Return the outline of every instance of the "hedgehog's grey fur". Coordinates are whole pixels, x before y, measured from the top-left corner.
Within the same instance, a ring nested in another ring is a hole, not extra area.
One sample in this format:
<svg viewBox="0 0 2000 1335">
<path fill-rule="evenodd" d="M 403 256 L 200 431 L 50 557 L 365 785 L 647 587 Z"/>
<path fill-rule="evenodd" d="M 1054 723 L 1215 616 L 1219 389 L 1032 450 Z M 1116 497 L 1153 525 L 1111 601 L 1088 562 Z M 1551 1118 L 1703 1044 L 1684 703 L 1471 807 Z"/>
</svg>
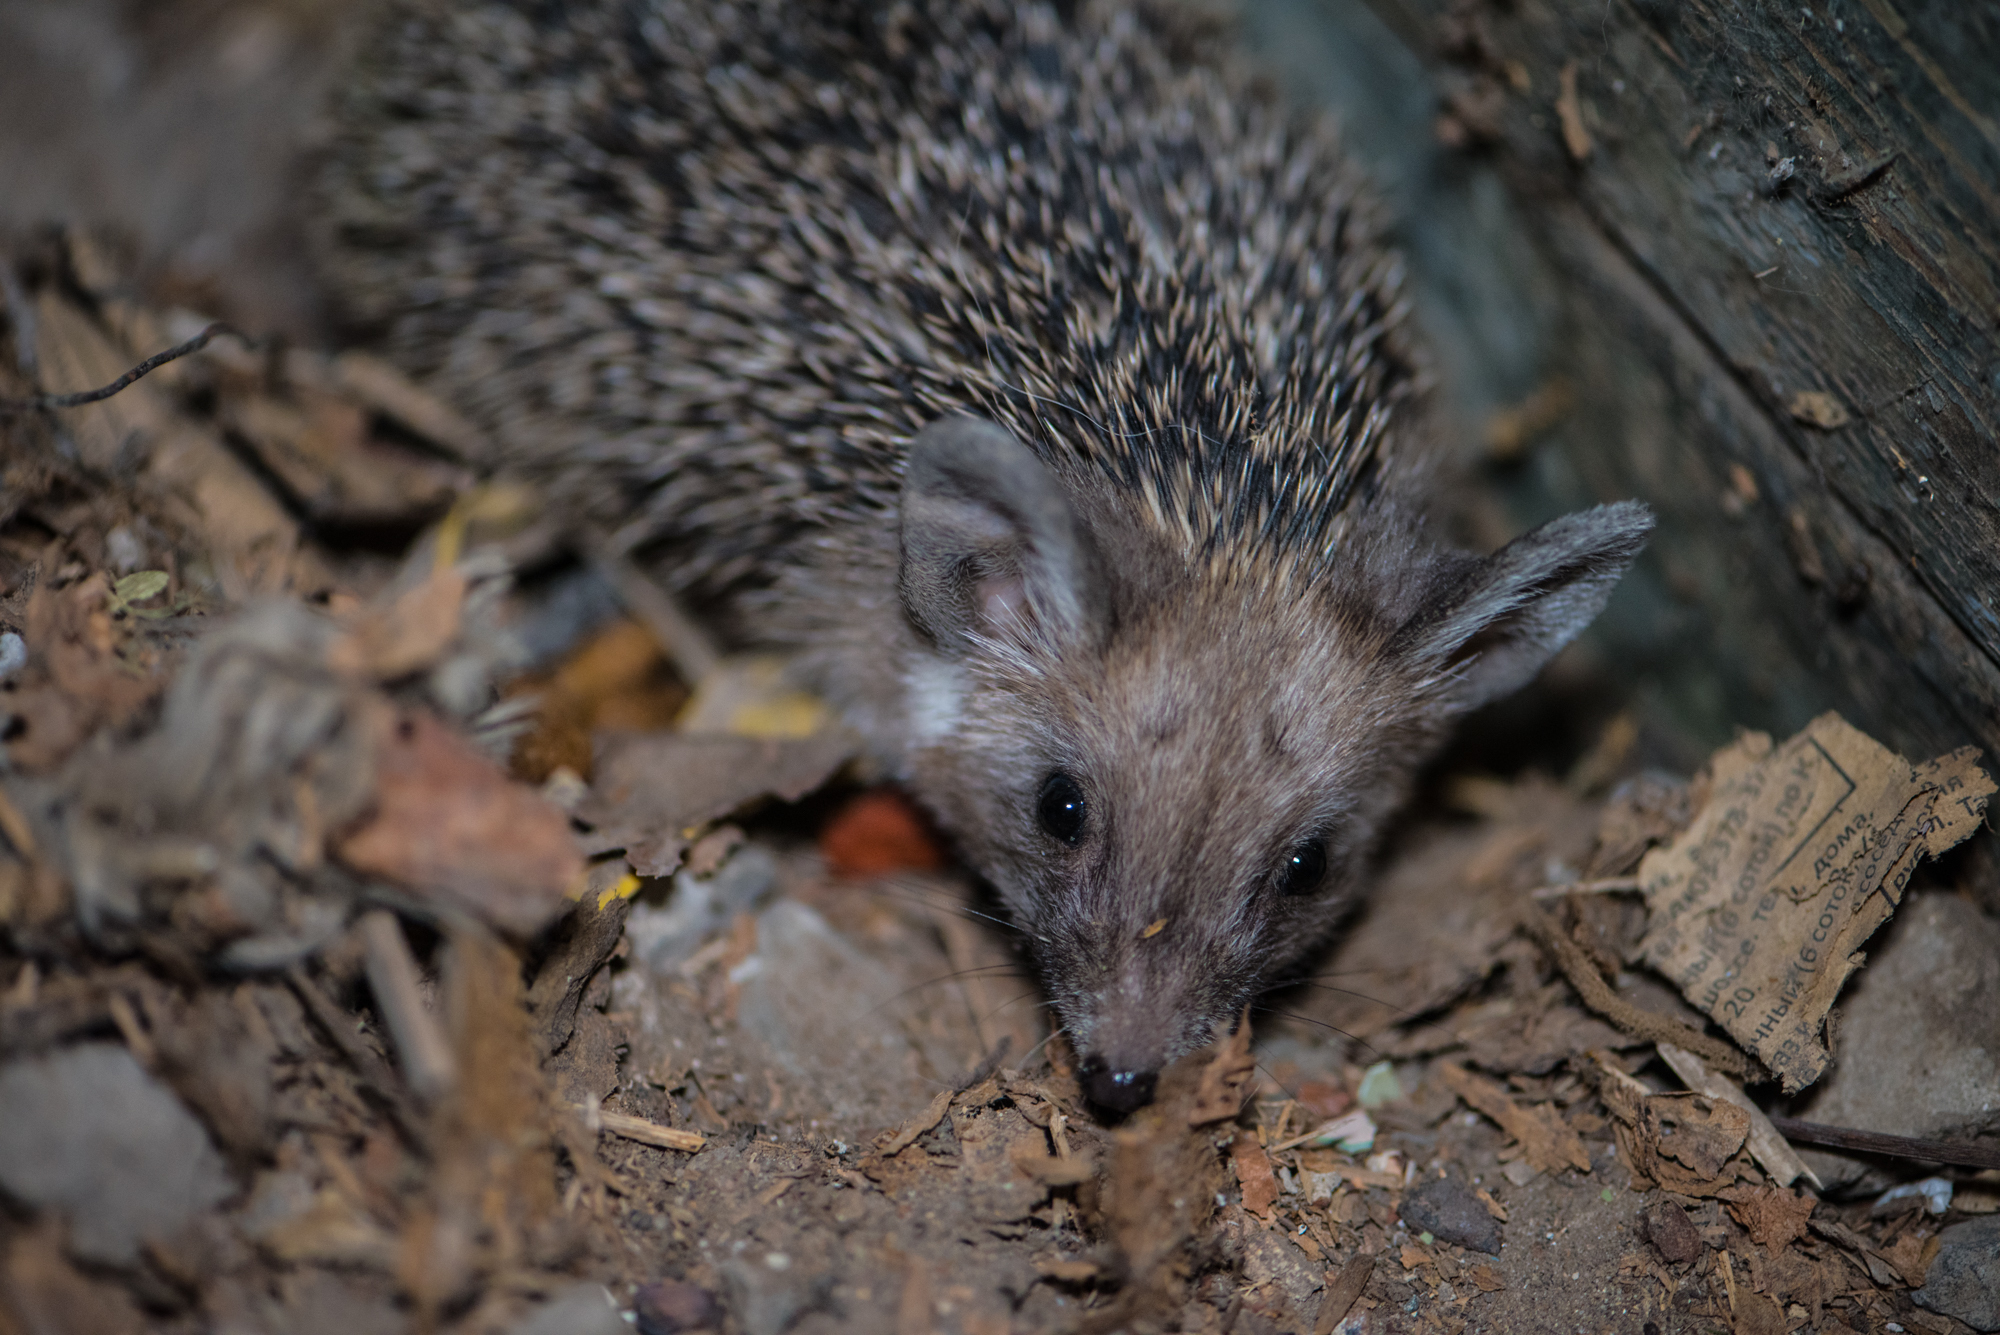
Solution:
<svg viewBox="0 0 2000 1335">
<path fill-rule="evenodd" d="M 449 5 L 398 0 L 346 105 L 326 192 L 332 286 L 411 369 L 431 375 L 561 498 L 663 555 L 662 569 L 744 640 L 786 646 L 954 833 L 1033 940 L 1053 996 L 1106 1101 L 1129 1102 L 1149 1070 L 1198 1043 L 1337 920 L 1357 861 L 1452 715 L 1523 680 L 1595 613 L 1649 525 L 1637 506 L 1573 516 L 1484 561 L 1431 547 L 1403 498 L 1423 476 L 1413 360 L 1398 331 L 1398 269 L 1328 128 L 1278 109 L 1176 11 L 1087 3 L 1071 13 L 999 0 L 582 0 Z M 1088 835 L 1067 849 L 1037 829 L 1037 793 L 1057 769 L 1088 793 Z M 1275 868 L 1304 840 L 1328 846 L 1333 890 L 1286 898 L 1272 890 Z"/>
</svg>

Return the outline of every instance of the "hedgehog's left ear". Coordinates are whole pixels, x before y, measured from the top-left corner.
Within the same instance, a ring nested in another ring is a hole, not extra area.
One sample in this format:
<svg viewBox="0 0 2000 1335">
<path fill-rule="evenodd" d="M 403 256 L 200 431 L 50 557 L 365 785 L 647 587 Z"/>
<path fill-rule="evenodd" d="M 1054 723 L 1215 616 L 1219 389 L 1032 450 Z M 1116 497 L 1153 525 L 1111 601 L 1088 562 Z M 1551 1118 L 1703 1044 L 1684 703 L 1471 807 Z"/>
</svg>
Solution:
<svg viewBox="0 0 2000 1335">
<path fill-rule="evenodd" d="M 899 592 L 910 620 L 943 649 L 962 653 L 971 634 L 1001 639 L 1041 634 L 1064 646 L 1099 642 L 1109 623 L 1109 600 L 1102 561 L 1090 534 L 1053 471 L 1015 437 L 990 421 L 952 416 L 930 424 L 914 439 L 907 462 L 901 510 Z"/>
<path fill-rule="evenodd" d="M 1438 680 L 1445 700 L 1455 708 L 1468 710 L 1521 688 L 1597 615 L 1655 524 L 1650 510 L 1639 502 L 1622 502 L 1562 517 L 1525 534 L 1490 557 L 1455 563 L 1423 597 L 1423 607 L 1397 636 L 1392 652 L 1419 671 Z"/>
</svg>

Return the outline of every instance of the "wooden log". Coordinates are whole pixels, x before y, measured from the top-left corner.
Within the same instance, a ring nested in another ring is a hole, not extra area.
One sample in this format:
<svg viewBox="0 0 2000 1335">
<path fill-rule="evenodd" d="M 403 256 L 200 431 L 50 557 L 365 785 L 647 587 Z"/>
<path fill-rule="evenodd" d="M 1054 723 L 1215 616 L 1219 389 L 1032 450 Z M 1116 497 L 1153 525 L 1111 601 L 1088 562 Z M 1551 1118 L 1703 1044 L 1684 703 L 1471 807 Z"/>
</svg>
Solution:
<svg viewBox="0 0 2000 1335">
<path fill-rule="evenodd" d="M 1504 180 L 1514 209 L 1460 256 L 1438 262 L 1420 217 L 1412 227 L 1418 281 L 1447 282 L 1499 263 L 1527 236 L 1558 308 L 1537 331 L 1544 376 L 1566 379 L 1575 408 L 1543 446 L 1588 497 L 1643 496 L 1662 514 L 1646 572 L 1666 599 L 1640 603 L 1661 628 L 1647 652 L 1678 661 L 1659 689 L 1683 694 L 1682 718 L 1789 728 L 1829 705 L 1912 756 L 1973 742 L 2000 753 L 2000 125 L 2000 13 L 1985 5 L 1898 6 L 1898 0 L 1838 0 L 1776 5 L 1726 0 L 1366 0 L 1366 10 L 1425 65 L 1433 93 L 1432 152 Z M 1360 0 L 1326 0 L 1333 22 L 1353 26 Z M 1379 108 L 1349 116 L 1358 128 L 1380 123 Z"/>
</svg>

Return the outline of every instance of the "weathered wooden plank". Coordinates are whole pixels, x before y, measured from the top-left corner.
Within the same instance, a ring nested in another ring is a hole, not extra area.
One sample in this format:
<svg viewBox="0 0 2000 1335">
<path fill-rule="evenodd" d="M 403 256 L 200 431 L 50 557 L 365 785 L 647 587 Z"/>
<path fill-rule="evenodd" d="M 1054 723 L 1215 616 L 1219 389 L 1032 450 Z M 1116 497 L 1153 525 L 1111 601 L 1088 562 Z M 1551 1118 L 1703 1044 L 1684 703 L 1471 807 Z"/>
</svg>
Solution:
<svg viewBox="0 0 2000 1335">
<path fill-rule="evenodd" d="M 1908 747 L 2000 737 L 2000 128 L 2000 9 L 1982 4 L 1895 8 L 1895 0 L 1779 5 L 1717 0 L 1522 0 L 1507 6 L 1455 0 L 1370 0 L 1400 34 L 1429 33 L 1441 89 L 1468 113 L 1459 127 L 1498 141 L 1496 158 L 1562 279 L 1565 316 L 1551 368 L 1573 367 L 1579 410 L 1557 445 L 1594 492 L 1647 495 L 1667 513 L 1656 547 L 1671 584 L 1707 620 L 1711 645 L 1742 660 L 1715 664 L 1709 689 L 1747 687 L 1785 717 L 1814 699 L 1837 703 Z"/>
</svg>

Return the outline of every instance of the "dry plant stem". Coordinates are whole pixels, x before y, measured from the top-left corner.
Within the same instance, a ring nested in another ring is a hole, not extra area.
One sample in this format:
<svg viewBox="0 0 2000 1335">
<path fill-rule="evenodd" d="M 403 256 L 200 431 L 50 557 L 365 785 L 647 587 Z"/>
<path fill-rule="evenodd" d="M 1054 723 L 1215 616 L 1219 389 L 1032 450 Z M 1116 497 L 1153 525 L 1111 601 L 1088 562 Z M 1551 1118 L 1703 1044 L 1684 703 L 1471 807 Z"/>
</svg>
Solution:
<svg viewBox="0 0 2000 1335">
<path fill-rule="evenodd" d="M 624 606 L 653 635 L 691 686 L 715 672 L 722 658 L 708 635 L 626 554 L 592 533 L 577 533 L 576 541 L 596 571 L 610 583 Z"/>
<path fill-rule="evenodd" d="M 406 1083 L 421 1103 L 434 1104 L 455 1085 L 457 1072 L 450 1046 L 440 1024 L 424 1003 L 418 968 L 403 932 L 392 914 L 379 908 L 364 915 L 359 926 L 365 950 L 365 967 L 372 993 L 381 1010 L 402 1063 Z"/>
<path fill-rule="evenodd" d="M 1764 1076 L 1762 1070 L 1736 1048 L 1669 1017 L 1643 1010 L 1622 999 L 1598 971 L 1581 947 L 1568 937 L 1545 911 L 1530 903 L 1522 915 L 1523 925 L 1552 956 L 1585 1005 L 1630 1035 L 1655 1043 L 1667 1042 L 1696 1054 L 1712 1067 L 1744 1080 L 1754 1081 Z"/>
<path fill-rule="evenodd" d="M 47 409 L 83 406 L 110 398 L 159 367 L 199 351 L 217 336 L 230 335 L 253 347 L 259 342 L 224 322 L 211 323 L 195 337 L 144 360 L 107 385 L 93 390 L 61 394 L 39 394 L 23 400 L 0 399 L 0 415 Z"/>
<path fill-rule="evenodd" d="M 354 1017 L 333 1004 L 312 981 L 301 966 L 295 965 L 285 972 L 286 981 L 322 1029 L 346 1058 L 366 1087 L 380 1099 L 410 1146 L 417 1147 L 425 1144 L 420 1121 L 397 1083 L 394 1073 L 381 1058 L 358 1039 L 353 1032 Z"/>
<path fill-rule="evenodd" d="M 1574 894 L 1585 894 L 1636 891 L 1642 887 L 1637 877 L 1613 877 L 1567 884 L 1542 886 L 1531 892 L 1531 898 L 1538 900 L 1562 898 Z"/>
<path fill-rule="evenodd" d="M 1913 1161 L 2000 1170 L 2000 1149 L 1967 1143 L 1946 1142 L 1841 1128 L 1770 1114 L 1770 1121 L 1778 1131 L 1791 1141 L 1873 1154 Z"/>
<path fill-rule="evenodd" d="M 706 1137 L 697 1132 L 665 1126 L 647 1119 L 599 1109 L 596 1113 L 597 1126 L 602 1130 L 629 1140 L 668 1150 L 692 1153 L 701 1150 L 706 1144 Z"/>
</svg>

